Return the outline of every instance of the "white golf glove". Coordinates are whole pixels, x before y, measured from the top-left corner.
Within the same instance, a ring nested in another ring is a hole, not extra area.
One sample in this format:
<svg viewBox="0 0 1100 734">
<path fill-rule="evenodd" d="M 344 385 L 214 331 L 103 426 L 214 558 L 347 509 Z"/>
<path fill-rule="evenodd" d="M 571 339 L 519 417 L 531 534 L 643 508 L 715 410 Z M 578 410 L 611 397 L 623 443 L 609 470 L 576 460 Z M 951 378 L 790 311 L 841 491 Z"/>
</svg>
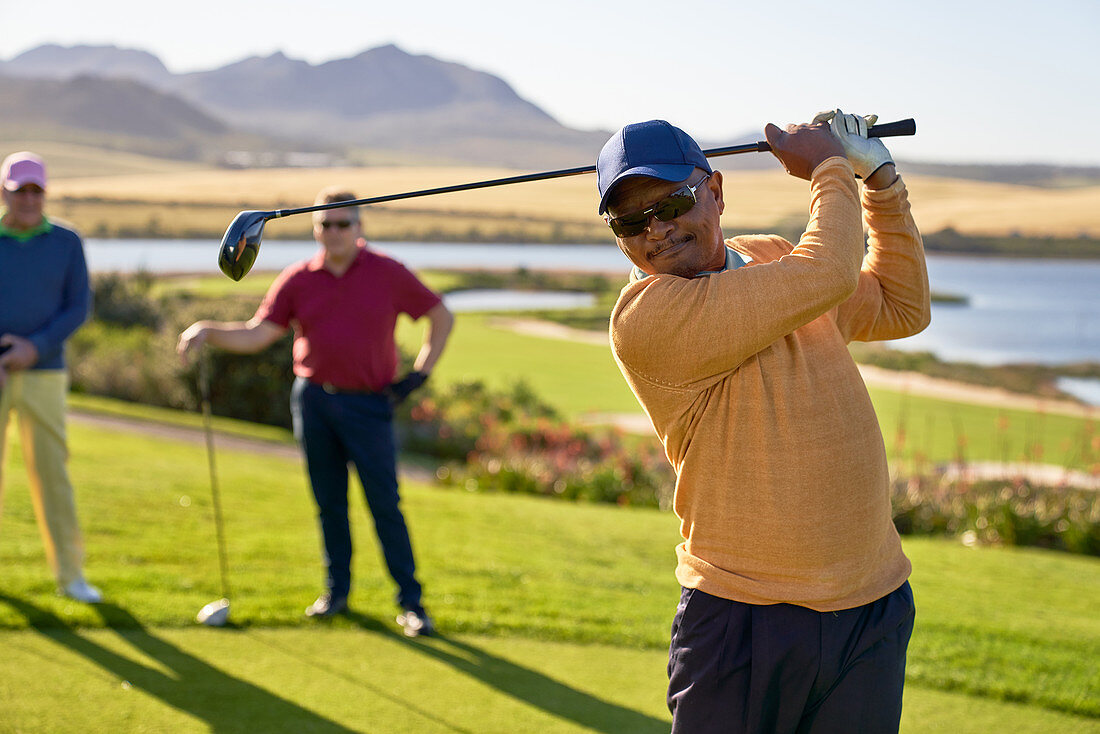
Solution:
<svg viewBox="0 0 1100 734">
<path fill-rule="evenodd" d="M 868 128 L 878 120 L 877 115 L 862 117 L 852 114 L 846 114 L 839 109 L 819 113 L 814 117 L 813 123 L 830 122 L 831 129 L 840 142 L 857 175 L 865 180 L 883 165 L 893 162 L 891 155 L 879 138 L 868 138 Z"/>
</svg>

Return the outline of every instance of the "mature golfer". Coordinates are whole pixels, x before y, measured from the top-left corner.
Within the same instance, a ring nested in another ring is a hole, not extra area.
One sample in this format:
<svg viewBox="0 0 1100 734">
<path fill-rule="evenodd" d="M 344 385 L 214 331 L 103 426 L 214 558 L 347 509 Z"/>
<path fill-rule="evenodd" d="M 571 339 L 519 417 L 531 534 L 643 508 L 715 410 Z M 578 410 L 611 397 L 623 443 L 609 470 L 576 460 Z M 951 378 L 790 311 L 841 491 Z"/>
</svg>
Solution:
<svg viewBox="0 0 1100 734">
<path fill-rule="evenodd" d="M 88 317 L 92 298 L 81 238 L 76 232 L 44 216 L 47 181 L 44 160 L 26 151 L 9 155 L 0 167 L 0 184 L 5 210 L 0 219 L 0 466 L 2 470 L 8 416 L 13 410 L 18 414 L 25 462 L 36 515 L 49 562 L 57 580 L 59 593 L 79 601 L 92 604 L 101 601 L 100 591 L 83 578 L 83 544 L 75 506 L 74 493 L 66 468 L 68 456 L 65 419 L 68 376 L 65 366 L 65 342 Z"/>
<path fill-rule="evenodd" d="M 713 171 L 693 138 L 660 119 L 626 126 L 607 142 L 597 160 L 600 207 L 634 269 L 611 314 L 610 336 L 619 368 L 649 416 L 677 476 L 674 505 L 684 542 L 677 547 L 681 597 L 671 630 L 668 701 L 677 734 L 720 732 L 896 732 L 899 726 L 906 650 L 915 615 L 908 579 L 911 568 L 892 523 L 885 449 L 870 398 L 845 343 L 903 337 L 918 332 L 929 323 L 929 293 L 921 239 L 910 214 L 907 192 L 883 143 L 866 137 L 867 120 L 835 111 L 804 125 L 766 128 L 767 141 L 790 175 L 810 181 L 809 225 L 795 246 L 778 236 L 740 236 L 724 241 L 718 219 L 724 208 L 721 172 Z M 867 253 L 861 223 L 870 228 Z"/>
<path fill-rule="evenodd" d="M 206 343 L 232 352 L 251 353 L 265 349 L 293 327 L 294 383 L 291 406 L 295 434 L 303 450 L 319 515 L 327 569 L 327 590 L 304 612 L 311 617 L 326 618 L 346 611 L 351 578 L 352 545 L 348 517 L 348 462 L 356 465 L 389 572 L 398 585 L 397 602 L 404 611 L 397 619 L 408 636 L 433 634 L 434 624 L 422 605 L 408 529 L 400 509 L 392 422 L 393 406 L 422 384 L 441 355 L 454 320 L 440 299 L 399 262 L 369 249 L 363 240 L 357 208 L 351 207 L 314 212 L 314 236 L 322 248 L 313 259 L 288 266 L 276 279 L 253 318 L 247 322 L 197 321 L 181 334 L 177 350 L 184 355 Z M 400 312 L 429 322 L 412 372 L 395 382 L 397 366 L 394 326 Z M 328 188 L 319 194 L 316 204 L 355 200 L 353 193 Z"/>
</svg>

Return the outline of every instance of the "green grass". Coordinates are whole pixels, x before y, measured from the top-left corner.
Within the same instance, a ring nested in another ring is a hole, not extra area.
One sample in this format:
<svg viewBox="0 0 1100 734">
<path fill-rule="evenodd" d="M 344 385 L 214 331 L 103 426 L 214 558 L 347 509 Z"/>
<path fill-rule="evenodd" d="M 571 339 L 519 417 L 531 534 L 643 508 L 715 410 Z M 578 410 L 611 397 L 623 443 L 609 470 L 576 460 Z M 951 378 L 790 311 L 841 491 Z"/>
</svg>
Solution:
<svg viewBox="0 0 1100 734">
<path fill-rule="evenodd" d="M 387 732 L 668 731 L 663 701 L 665 647 L 677 589 L 672 573 L 678 523 L 665 513 L 405 485 L 405 503 L 429 603 L 445 637 L 411 642 L 395 633 L 391 585 L 382 572 L 363 502 L 353 491 L 352 514 L 356 545 L 354 615 L 317 628 L 300 615 L 321 585 L 314 512 L 302 471 L 295 461 L 219 450 L 219 470 L 229 545 L 233 629 L 217 631 L 197 627 L 192 620 L 199 607 L 219 596 L 212 510 L 203 447 L 73 425 L 71 468 L 88 545 L 88 576 L 107 591 L 108 604 L 90 608 L 57 598 L 43 558 L 18 449 L 9 451 L 0 550 L 0 696 L 0 731 L 383 731 Z M 919 614 L 910 654 L 905 732 L 1010 730 L 1015 731 L 1100 731 L 1100 616 L 1100 560 L 1037 550 L 970 549 L 948 541 L 906 538 Z"/>
<path fill-rule="evenodd" d="M 950 461 L 958 456 L 960 440 L 963 444 L 962 454 L 966 460 L 1047 463 L 1088 470 L 1097 462 L 1097 451 L 1091 445 L 1097 429 L 1086 420 L 1070 416 L 963 403 L 914 395 L 878 388 L 870 388 L 890 460 L 921 464 L 919 456 L 924 455 L 925 461 L 938 462 Z M 899 427 L 905 436 L 899 445 Z"/>
<path fill-rule="evenodd" d="M 536 394 L 545 399 L 567 416 L 576 418 L 589 413 L 616 412 L 639 413 L 640 408 L 615 365 L 609 347 L 524 335 L 488 325 L 488 316 L 477 314 L 459 314 L 446 352 L 433 373 L 433 381 L 442 384 L 460 380 L 483 380 L 491 386 L 503 387 L 522 379 L 530 385 Z M 414 353 L 421 343 L 421 325 L 404 319 L 399 323 L 398 341 L 407 352 Z"/>
</svg>

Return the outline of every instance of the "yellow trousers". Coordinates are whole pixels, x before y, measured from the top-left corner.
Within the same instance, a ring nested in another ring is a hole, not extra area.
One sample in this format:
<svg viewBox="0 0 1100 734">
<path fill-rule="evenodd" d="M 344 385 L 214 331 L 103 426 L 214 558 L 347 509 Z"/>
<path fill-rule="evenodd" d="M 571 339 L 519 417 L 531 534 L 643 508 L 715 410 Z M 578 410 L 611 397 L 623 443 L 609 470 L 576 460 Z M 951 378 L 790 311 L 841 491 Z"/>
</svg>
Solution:
<svg viewBox="0 0 1100 734">
<path fill-rule="evenodd" d="M 66 468 L 68 456 L 65 425 L 66 400 L 68 377 L 66 370 L 29 370 L 10 373 L 0 393 L 0 500 L 2 500 L 2 475 L 9 417 L 13 410 L 17 414 L 24 459 L 26 466 L 33 505 L 49 564 L 62 588 L 82 576 L 83 544 L 77 518 L 73 489 Z"/>
</svg>

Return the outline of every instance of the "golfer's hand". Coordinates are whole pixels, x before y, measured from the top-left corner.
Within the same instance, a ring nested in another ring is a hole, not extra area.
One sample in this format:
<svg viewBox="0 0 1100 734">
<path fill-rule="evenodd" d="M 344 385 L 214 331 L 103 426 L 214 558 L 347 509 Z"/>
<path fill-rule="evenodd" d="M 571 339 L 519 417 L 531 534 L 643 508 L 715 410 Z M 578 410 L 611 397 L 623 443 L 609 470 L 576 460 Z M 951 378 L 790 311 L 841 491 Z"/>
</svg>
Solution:
<svg viewBox="0 0 1100 734">
<path fill-rule="evenodd" d="M 413 391 L 422 386 L 429 376 L 425 373 L 416 371 L 411 371 L 403 377 L 385 388 L 384 393 L 389 397 L 390 401 L 394 406 L 398 405 L 408 398 Z"/>
<path fill-rule="evenodd" d="M 844 149 L 844 153 L 851 163 L 857 175 L 866 181 L 878 170 L 888 164 L 893 164 L 892 157 L 881 139 L 868 137 L 868 130 L 878 119 L 876 115 L 861 116 L 843 113 L 839 108 L 833 111 L 826 111 L 818 114 L 813 121 L 817 123 L 829 123 L 830 128 Z"/>
<path fill-rule="evenodd" d="M 205 327 L 202 322 L 196 322 L 190 326 L 180 334 L 176 349 L 182 360 L 186 362 L 191 354 L 202 348 L 205 343 L 207 332 Z"/>
<path fill-rule="evenodd" d="M 39 355 L 36 346 L 26 338 L 12 334 L 5 334 L 0 337 L 0 367 L 9 372 L 27 369 L 37 363 Z"/>
<path fill-rule="evenodd" d="M 773 155 L 777 157 L 788 173 L 800 179 L 809 180 L 814 169 L 826 159 L 834 156 L 845 157 L 845 152 L 840 142 L 830 130 L 827 124 L 819 123 L 789 125 L 782 129 L 770 122 L 764 130 L 767 141 L 771 147 Z"/>
</svg>

